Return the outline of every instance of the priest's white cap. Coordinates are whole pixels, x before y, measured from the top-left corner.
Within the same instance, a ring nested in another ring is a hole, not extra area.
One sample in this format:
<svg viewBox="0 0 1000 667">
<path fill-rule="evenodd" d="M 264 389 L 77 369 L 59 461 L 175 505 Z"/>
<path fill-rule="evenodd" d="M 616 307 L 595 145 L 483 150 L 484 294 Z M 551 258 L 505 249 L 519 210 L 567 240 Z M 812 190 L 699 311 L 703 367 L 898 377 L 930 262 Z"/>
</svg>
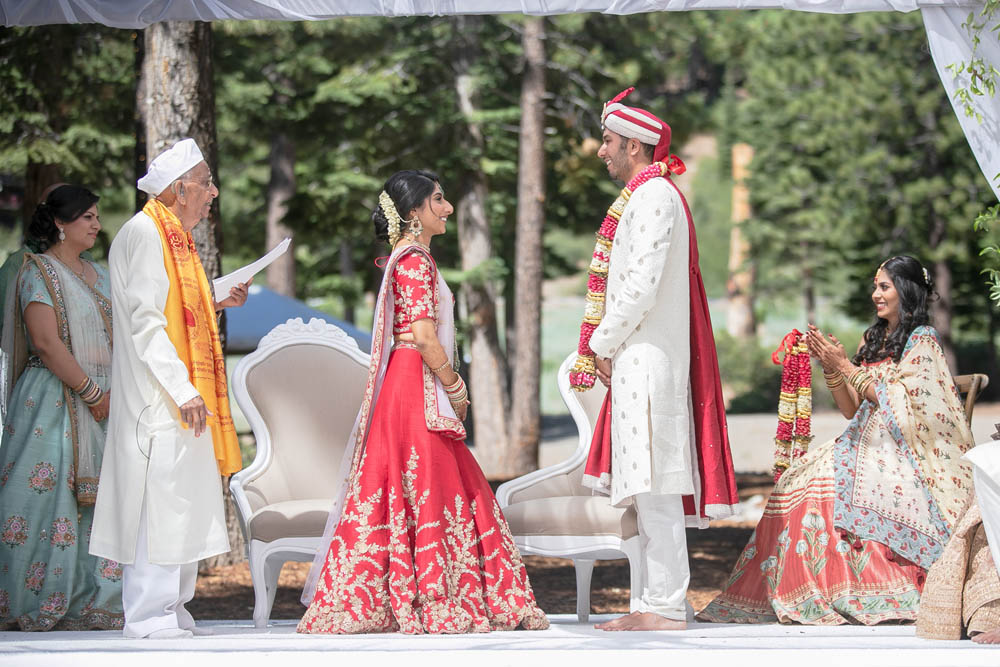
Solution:
<svg viewBox="0 0 1000 667">
<path fill-rule="evenodd" d="M 179 141 L 151 161 L 145 176 L 138 180 L 137 185 L 139 189 L 153 196 L 159 195 L 174 181 L 204 160 L 202 153 L 194 140 L 190 138 L 186 138 Z"/>
</svg>

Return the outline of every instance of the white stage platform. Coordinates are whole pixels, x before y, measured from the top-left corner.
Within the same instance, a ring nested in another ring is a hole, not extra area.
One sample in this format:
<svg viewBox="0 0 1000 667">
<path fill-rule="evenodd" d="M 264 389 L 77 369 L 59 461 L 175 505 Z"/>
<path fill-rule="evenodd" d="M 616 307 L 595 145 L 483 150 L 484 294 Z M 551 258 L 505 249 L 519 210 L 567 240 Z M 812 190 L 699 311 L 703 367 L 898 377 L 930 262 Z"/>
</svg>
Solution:
<svg viewBox="0 0 1000 667">
<path fill-rule="evenodd" d="M 551 629 L 541 632 L 500 632 L 477 635 L 426 636 L 384 635 L 336 636 L 298 635 L 293 621 L 278 622 L 264 631 L 256 631 L 250 622 L 207 622 L 198 624 L 214 629 L 215 635 L 185 640 L 125 640 L 117 632 L 62 632 L 40 633 L 0 632 L 0 665 L 135 667 L 223 665 L 290 667 L 345 665 L 364 667 L 451 667 L 543 666 L 548 667 L 630 667 L 637 664 L 748 667 L 752 665 L 822 667 L 849 667 L 1000 666 L 1000 647 L 980 646 L 968 641 L 940 642 L 916 638 L 913 626 L 858 627 L 750 626 L 693 623 L 683 632 L 611 633 L 594 630 L 591 624 L 577 624 L 575 616 L 553 615 Z M 603 621 L 612 617 L 592 616 L 592 621 Z"/>
</svg>

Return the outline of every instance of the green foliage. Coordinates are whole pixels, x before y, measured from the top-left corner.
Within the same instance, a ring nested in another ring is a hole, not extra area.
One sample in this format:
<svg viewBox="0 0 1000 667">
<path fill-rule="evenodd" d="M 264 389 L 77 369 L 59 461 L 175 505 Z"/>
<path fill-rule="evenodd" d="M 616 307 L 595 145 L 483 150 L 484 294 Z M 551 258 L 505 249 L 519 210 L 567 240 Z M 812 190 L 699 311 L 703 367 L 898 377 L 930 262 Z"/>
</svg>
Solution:
<svg viewBox="0 0 1000 667">
<path fill-rule="evenodd" d="M 726 296 L 726 284 L 728 276 L 729 246 L 732 225 L 731 220 L 732 179 L 728 172 L 730 162 L 704 156 L 700 161 L 693 185 L 693 195 L 689 204 L 696 227 L 699 250 L 699 263 L 708 298 L 722 298 Z"/>
<path fill-rule="evenodd" d="M 770 294 L 810 291 L 846 300 L 853 315 L 870 318 L 869 284 L 875 267 L 888 255 L 907 253 L 929 265 L 946 263 L 954 274 L 954 285 L 967 299 L 952 295 L 960 312 L 971 313 L 984 306 L 974 293 L 962 292 L 978 248 L 967 222 L 991 195 L 976 165 L 935 73 L 919 15 L 873 13 L 839 16 L 760 11 L 746 21 L 744 100 L 738 104 L 740 138 L 756 147 L 749 188 L 755 217 L 746 228 L 760 265 L 761 289 Z M 981 332 L 984 324 L 970 317 L 968 324 Z"/>
<path fill-rule="evenodd" d="M 57 165 L 62 180 L 86 185 L 102 196 L 102 210 L 128 208 L 133 200 L 132 156 L 134 149 L 134 54 L 132 33 L 89 24 L 14 28 L 0 28 L 0 163 L 7 174 L 22 174 L 29 164 Z"/>
<path fill-rule="evenodd" d="M 769 350 L 762 347 L 757 339 L 737 339 L 722 330 L 715 333 L 716 344 L 720 368 L 725 369 L 724 382 L 726 394 L 731 397 L 727 411 L 732 414 L 743 413 L 776 412 L 781 383 L 781 367 L 772 363 Z"/>
<path fill-rule="evenodd" d="M 990 197 L 937 80 L 918 15 L 874 13 L 844 16 L 771 11 L 654 13 L 625 16 L 578 14 L 547 17 L 545 277 L 577 275 L 590 258 L 595 230 L 618 190 L 596 155 L 601 103 L 629 85 L 638 87 L 629 102 L 653 109 L 671 124 L 675 151 L 695 133 L 715 134 L 719 158 L 701 161 L 691 200 L 702 250 L 702 269 L 711 295 L 723 294 L 728 247 L 731 144 L 745 140 L 756 149 L 750 186 L 755 217 L 746 226 L 759 267 L 758 310 L 774 317 L 775 305 L 809 288 L 866 320 L 872 317 L 867 287 L 872 270 L 886 255 L 908 251 L 927 263 L 944 262 L 952 269 L 957 338 L 970 345 L 985 339 L 979 253 L 995 259 L 1000 249 L 966 224 Z M 296 231 L 299 297 L 347 308 L 359 305 L 380 277 L 371 259 L 388 251 L 373 238 L 369 217 L 383 181 L 398 168 L 430 168 L 438 173 L 452 203 L 468 190 L 471 174 L 485 173 L 489 189 L 486 206 L 497 256 L 484 266 L 448 272 L 450 281 L 496 280 L 509 297 L 512 284 L 521 72 L 521 16 L 350 18 L 319 22 L 220 22 L 213 24 L 223 235 L 229 265 L 256 257 L 264 250 L 265 197 L 272 140 L 281 133 L 294 143 L 297 186 L 286 223 Z M 58 162 L 65 178 L 90 184 L 102 193 L 102 212 L 131 209 L 135 55 L 132 32 L 87 25 L 0 29 L 0 156 L 9 171 L 21 171 L 28 162 Z M 764 411 L 774 410 L 777 371 L 756 342 L 734 342 L 720 335 L 723 374 L 736 393 L 735 409 L 757 400 Z M 466 62 L 478 109 L 467 117 L 460 110 L 456 87 L 460 63 Z M 457 233 L 434 242 L 442 267 L 460 267 Z M 990 64 L 975 64 L 982 79 L 968 94 L 992 94 Z M 992 229 L 995 210 L 984 215 L 977 229 Z M 547 358 L 560 359 L 576 332 Z M 482 136 L 482 147 L 469 140 L 470 123 Z M 355 272 L 342 272 L 344 253 Z M 576 307 L 564 319 L 578 323 Z"/>
<path fill-rule="evenodd" d="M 974 109 L 975 97 L 994 97 L 1000 72 L 994 63 L 987 62 L 979 53 L 979 47 L 985 31 L 991 34 L 986 39 L 996 39 L 1000 31 L 1000 22 L 997 22 L 997 14 L 1000 9 L 1000 0 L 986 0 L 978 13 L 971 10 L 962 26 L 971 34 L 973 46 L 972 55 L 970 61 L 948 64 L 947 69 L 951 71 L 956 79 L 966 74 L 970 84 L 958 88 L 955 93 L 955 98 L 962 106 L 966 117 L 975 117 L 980 124 L 983 119 L 980 113 Z"/>
<path fill-rule="evenodd" d="M 297 187 L 289 222 L 303 251 L 299 265 L 299 292 L 302 297 L 359 299 L 359 284 L 369 288 L 378 278 L 370 259 L 386 251 L 373 240 L 369 217 L 383 180 L 396 169 L 420 167 L 437 171 L 452 202 L 464 193 L 470 172 L 485 173 L 490 188 L 487 206 L 500 268 L 513 264 L 517 168 L 522 16 L 487 16 L 443 18 L 347 19 L 298 24 L 252 22 L 215 24 L 215 67 L 224 208 L 226 250 L 249 258 L 261 252 L 263 241 L 262 222 L 270 137 L 280 130 L 295 141 Z M 701 58 L 700 36 L 711 30 L 688 14 L 645 14 L 626 17 L 583 14 L 548 18 L 547 173 L 547 228 L 591 238 L 620 186 L 610 182 L 596 153 L 601 103 L 629 84 L 639 88 L 634 102 L 648 104 L 669 119 L 678 146 L 694 127 L 704 125 L 706 99 L 720 88 L 718 67 L 693 68 L 692 58 Z M 471 56 L 470 77 L 477 96 L 477 111 L 467 117 L 460 112 L 456 91 L 457 62 Z M 546 275 L 577 271 L 578 258 L 568 258 L 560 245 L 546 243 Z M 340 244 L 349 244 L 355 265 L 364 272 L 360 280 L 335 281 L 324 277 L 340 273 Z M 458 266 L 457 236 L 450 234 L 435 244 L 443 266 Z M 482 132 L 484 151 L 468 141 L 469 123 Z M 491 278 L 505 281 L 507 293 L 513 275 L 489 270 Z"/>
</svg>

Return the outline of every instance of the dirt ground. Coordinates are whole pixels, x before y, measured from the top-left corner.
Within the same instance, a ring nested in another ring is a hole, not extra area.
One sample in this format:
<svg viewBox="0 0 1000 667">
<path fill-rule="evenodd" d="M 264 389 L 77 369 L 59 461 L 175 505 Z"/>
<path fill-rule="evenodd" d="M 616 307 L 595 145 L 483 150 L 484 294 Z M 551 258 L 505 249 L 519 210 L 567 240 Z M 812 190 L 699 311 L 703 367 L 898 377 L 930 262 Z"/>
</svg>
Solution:
<svg viewBox="0 0 1000 667">
<path fill-rule="evenodd" d="M 718 594 L 754 528 L 754 523 L 722 521 L 705 530 L 688 529 L 687 534 L 691 571 L 688 599 L 696 610 L 702 609 Z M 186 606 L 197 619 L 230 620 L 251 619 L 255 600 L 247 563 L 237 565 L 215 568 L 199 575 L 195 599 Z M 572 561 L 566 559 L 532 556 L 524 556 L 525 562 L 536 598 L 542 609 L 551 614 L 575 613 L 575 577 Z M 629 607 L 629 568 L 626 560 L 598 561 L 593 571 L 591 597 L 591 613 L 626 613 Z M 271 619 L 299 619 L 304 611 L 299 599 L 309 563 L 287 563 L 281 571 Z M 741 500 L 756 494 L 769 494 L 771 486 L 767 477 L 759 476 L 740 476 L 738 482 Z"/>
</svg>

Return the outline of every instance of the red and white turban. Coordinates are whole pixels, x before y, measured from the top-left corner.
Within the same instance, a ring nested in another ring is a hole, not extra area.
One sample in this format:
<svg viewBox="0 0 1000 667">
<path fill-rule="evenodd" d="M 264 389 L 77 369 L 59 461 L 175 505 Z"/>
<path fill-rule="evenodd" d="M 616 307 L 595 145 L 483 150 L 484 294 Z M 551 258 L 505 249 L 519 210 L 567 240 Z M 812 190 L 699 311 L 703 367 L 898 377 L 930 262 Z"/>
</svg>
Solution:
<svg viewBox="0 0 1000 667">
<path fill-rule="evenodd" d="M 607 102 L 602 113 L 602 126 L 626 138 L 634 138 L 645 144 L 653 145 L 655 149 L 653 158 L 654 162 L 667 162 L 672 172 L 679 174 L 685 170 L 682 162 L 675 156 L 669 154 L 671 135 L 671 127 L 653 114 L 643 109 L 624 105 L 620 101 L 634 91 L 634 87 L 629 87 Z"/>
</svg>

